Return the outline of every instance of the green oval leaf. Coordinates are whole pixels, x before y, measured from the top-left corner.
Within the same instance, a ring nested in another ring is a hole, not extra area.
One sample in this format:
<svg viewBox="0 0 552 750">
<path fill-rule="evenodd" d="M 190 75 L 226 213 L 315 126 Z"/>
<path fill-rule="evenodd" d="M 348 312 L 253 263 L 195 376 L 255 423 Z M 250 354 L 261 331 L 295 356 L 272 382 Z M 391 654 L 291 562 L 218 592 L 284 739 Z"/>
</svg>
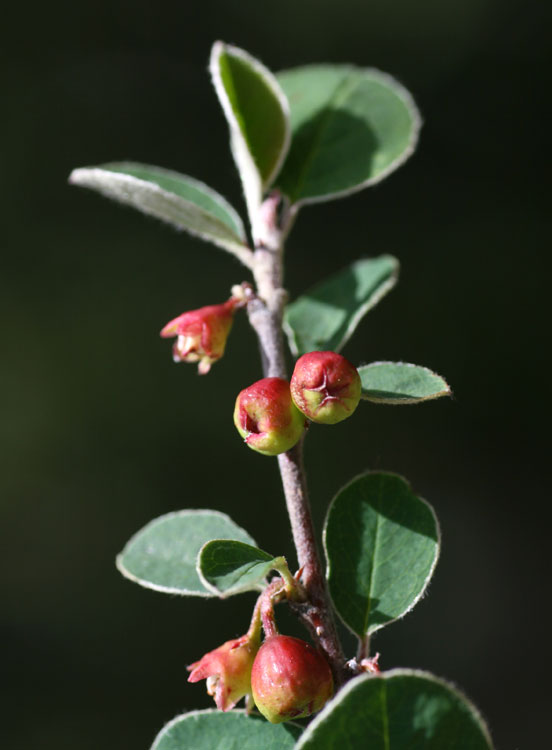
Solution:
<svg viewBox="0 0 552 750">
<path fill-rule="evenodd" d="M 214 594 L 205 588 L 198 575 L 196 568 L 196 562 L 199 551 L 206 542 L 214 538 L 223 539 L 233 539 L 250 544 L 256 544 L 251 536 L 223 513 L 210 510 L 183 510 L 162 516 L 152 521 L 132 537 L 116 560 L 117 567 L 124 576 L 145 587 L 163 592 L 191 596 L 210 597 Z"/>
<path fill-rule="evenodd" d="M 210 70 L 214 86 L 229 126 L 233 156 L 240 175 L 250 216 L 254 218 L 263 194 L 279 170 L 290 144 L 289 106 L 277 80 L 269 70 L 256 59 L 243 50 L 219 41 L 213 45 L 210 62 Z"/>
<path fill-rule="evenodd" d="M 243 711 L 234 710 L 226 713 L 215 710 L 203 710 L 190 712 L 177 717 L 164 727 L 155 740 L 150 750 L 291 750 L 302 731 L 298 726 L 289 723 L 274 725 L 259 717 L 246 715 Z"/>
<path fill-rule="evenodd" d="M 492 743 L 488 729 L 476 708 L 462 693 L 452 686 L 430 674 L 412 670 L 399 669 L 377 676 L 362 676 L 350 681 L 310 724 L 296 745 L 296 750 L 386 750 L 492 750 Z"/>
<path fill-rule="evenodd" d="M 76 169 L 70 174 L 69 183 L 95 190 L 105 196 L 130 206 L 201 238 L 231 252 L 247 266 L 251 267 L 252 252 L 246 247 L 246 236 L 240 216 L 223 197 L 203 183 L 188 176 L 153 166 L 129 162 L 120 162 Z"/>
<path fill-rule="evenodd" d="M 208 542 L 202 547 L 199 553 L 197 563 L 199 576 L 207 589 L 220 596 L 227 596 L 246 591 L 259 589 L 278 559 L 256 547 L 236 541 L 216 539 Z"/>
<path fill-rule="evenodd" d="M 421 122 L 419 114 L 410 94 L 392 77 L 374 69 L 361 69 L 345 65 L 313 65 L 281 72 L 277 77 L 289 101 L 291 114 L 292 142 L 289 153 L 277 180 L 278 187 L 295 203 L 302 204 L 328 200 L 344 196 L 378 182 L 403 163 L 413 151 L 416 145 Z"/>
<path fill-rule="evenodd" d="M 315 286 L 286 307 L 284 317 L 284 325 L 292 352 L 297 356 L 310 351 L 323 350 L 339 351 L 346 343 L 364 316 L 395 284 L 398 278 L 399 264 L 396 258 L 390 255 L 384 255 L 370 259 L 361 259 Z"/>
<path fill-rule="evenodd" d="M 451 389 L 443 378 L 425 367 L 402 362 L 375 362 L 358 368 L 362 384 L 362 398 L 373 402 L 396 405 L 403 404 L 413 404 L 442 397 L 451 395 Z"/>
<path fill-rule="evenodd" d="M 431 506 L 413 493 L 408 482 L 398 475 L 384 472 L 369 472 L 354 479 L 337 494 L 329 507 L 324 530 L 324 543 L 327 561 L 329 590 L 337 612 L 347 626 L 361 638 L 406 614 L 420 598 L 433 572 L 439 554 L 440 534 L 437 519 Z"/>
</svg>

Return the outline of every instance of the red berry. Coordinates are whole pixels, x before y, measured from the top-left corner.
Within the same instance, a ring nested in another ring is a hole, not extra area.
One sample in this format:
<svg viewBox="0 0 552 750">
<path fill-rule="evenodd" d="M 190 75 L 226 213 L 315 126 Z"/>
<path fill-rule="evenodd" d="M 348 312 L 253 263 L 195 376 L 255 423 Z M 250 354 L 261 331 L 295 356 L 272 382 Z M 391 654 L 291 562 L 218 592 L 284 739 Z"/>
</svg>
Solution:
<svg viewBox="0 0 552 750">
<path fill-rule="evenodd" d="M 305 419 L 292 401 L 289 384 L 286 380 L 279 378 L 264 378 L 241 391 L 237 398 L 234 413 L 234 424 L 249 447 L 265 455 L 276 455 L 292 448 L 299 441 L 305 426 Z"/>
<path fill-rule="evenodd" d="M 293 401 L 305 416 L 316 423 L 334 424 L 348 418 L 357 407 L 361 397 L 361 380 L 357 370 L 346 358 L 332 351 L 320 352 L 316 351 L 305 354 L 297 360 L 290 384 Z"/>
<path fill-rule="evenodd" d="M 276 723 L 308 716 L 320 710 L 333 693 L 333 680 L 330 668 L 324 657 L 306 642 L 290 636 L 276 635 L 267 639 L 260 648 L 253 664 L 251 679 L 253 697 L 260 712 L 272 723 Z"/>
</svg>

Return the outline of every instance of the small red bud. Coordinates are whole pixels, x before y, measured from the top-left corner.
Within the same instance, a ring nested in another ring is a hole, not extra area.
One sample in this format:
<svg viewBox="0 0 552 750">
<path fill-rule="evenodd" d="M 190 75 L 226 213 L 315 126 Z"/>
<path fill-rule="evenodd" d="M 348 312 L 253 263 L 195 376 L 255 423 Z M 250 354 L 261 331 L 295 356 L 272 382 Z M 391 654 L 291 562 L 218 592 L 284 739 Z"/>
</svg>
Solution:
<svg viewBox="0 0 552 750">
<path fill-rule="evenodd" d="M 222 357 L 228 335 L 232 326 L 234 309 L 242 304 L 239 300 L 232 298 L 225 303 L 207 306 L 184 313 L 168 323 L 162 330 L 160 335 L 165 338 L 177 336 L 177 340 L 173 346 L 173 358 L 175 362 L 199 362 L 198 369 L 199 374 L 206 374 L 214 362 Z"/>
<path fill-rule="evenodd" d="M 299 441 L 305 426 L 305 419 L 292 401 L 289 384 L 286 380 L 279 378 L 264 378 L 241 391 L 236 400 L 234 412 L 234 422 L 236 427 L 248 446 L 254 450 L 265 455 L 276 455 L 292 448 Z"/>
<path fill-rule="evenodd" d="M 251 679 L 253 697 L 259 711 L 272 723 L 276 723 L 306 717 L 320 710 L 333 694 L 333 680 L 330 668 L 324 657 L 306 642 L 290 636 L 276 635 L 267 639 L 260 648 L 253 664 Z"/>
<path fill-rule="evenodd" d="M 357 407 L 361 397 L 361 380 L 357 370 L 346 358 L 334 352 L 316 352 L 306 353 L 297 360 L 290 384 L 293 401 L 303 414 L 313 421 L 324 424 L 335 424 L 349 417 Z"/>
</svg>

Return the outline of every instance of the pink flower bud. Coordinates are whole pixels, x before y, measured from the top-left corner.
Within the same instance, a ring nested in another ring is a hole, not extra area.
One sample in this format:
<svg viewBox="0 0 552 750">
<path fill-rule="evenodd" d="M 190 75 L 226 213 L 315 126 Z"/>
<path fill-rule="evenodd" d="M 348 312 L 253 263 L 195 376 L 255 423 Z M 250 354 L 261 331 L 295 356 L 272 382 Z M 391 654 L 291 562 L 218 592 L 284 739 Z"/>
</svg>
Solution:
<svg viewBox="0 0 552 750">
<path fill-rule="evenodd" d="M 199 362 L 198 369 L 199 374 L 206 374 L 214 362 L 222 357 L 228 335 L 232 326 L 234 310 L 243 303 L 233 298 L 222 304 L 206 306 L 198 309 L 186 312 L 169 322 L 162 330 L 160 336 L 165 337 L 178 337 L 173 347 L 173 358 L 175 362 Z"/>
<path fill-rule="evenodd" d="M 349 417 L 355 410 L 360 400 L 361 392 L 361 380 L 356 368 L 344 357 L 334 352 L 315 352 L 306 353 L 297 360 L 291 380 L 291 392 L 294 403 L 311 421 L 324 424 L 335 424 Z"/>
<path fill-rule="evenodd" d="M 259 710 L 272 724 L 308 716 L 320 710 L 333 694 L 333 682 L 331 670 L 324 657 L 306 642 L 290 636 L 276 635 L 267 639 L 260 648 L 253 664 L 251 679 L 253 698 Z"/>
<path fill-rule="evenodd" d="M 265 455 L 276 455 L 292 448 L 299 441 L 305 426 L 305 418 L 292 402 L 289 384 L 286 380 L 279 378 L 264 378 L 241 391 L 237 398 L 234 413 L 234 423 L 247 445 L 254 450 Z"/>
<path fill-rule="evenodd" d="M 251 693 L 251 671 L 253 662 L 259 646 L 259 640 L 246 634 L 239 638 L 228 641 L 218 648 L 206 654 L 198 661 L 188 667 L 191 673 L 187 681 L 194 683 L 203 679 L 207 679 L 207 692 L 214 697 L 216 705 L 219 710 L 226 711 L 232 708 L 243 697 Z"/>
</svg>

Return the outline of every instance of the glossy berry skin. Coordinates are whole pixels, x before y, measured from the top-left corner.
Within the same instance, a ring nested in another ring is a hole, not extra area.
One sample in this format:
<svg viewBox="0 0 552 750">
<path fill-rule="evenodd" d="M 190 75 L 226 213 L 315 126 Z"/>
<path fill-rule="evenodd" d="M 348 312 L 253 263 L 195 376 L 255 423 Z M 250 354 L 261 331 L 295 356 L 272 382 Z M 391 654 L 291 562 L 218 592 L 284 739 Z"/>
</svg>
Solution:
<svg viewBox="0 0 552 750">
<path fill-rule="evenodd" d="M 344 357 L 334 352 L 328 351 L 321 352 L 316 351 L 305 354 L 297 360 L 290 384 L 293 401 L 303 414 L 316 423 L 327 424 L 335 424 L 351 416 L 358 405 L 361 395 L 361 380 L 357 369 Z"/>
<path fill-rule="evenodd" d="M 261 454 L 273 456 L 287 451 L 297 443 L 303 432 L 305 425 L 305 418 L 292 401 L 289 384 L 286 380 L 279 378 L 264 378 L 241 391 L 237 398 L 234 411 L 234 424 L 248 446 Z"/>
<path fill-rule="evenodd" d="M 333 680 L 330 668 L 323 656 L 307 643 L 297 638 L 281 635 L 276 635 L 267 639 L 260 648 L 254 661 L 251 676 L 252 694 L 258 710 L 272 723 L 279 723 L 284 721 L 306 717 L 320 710 L 333 694 Z"/>
</svg>

